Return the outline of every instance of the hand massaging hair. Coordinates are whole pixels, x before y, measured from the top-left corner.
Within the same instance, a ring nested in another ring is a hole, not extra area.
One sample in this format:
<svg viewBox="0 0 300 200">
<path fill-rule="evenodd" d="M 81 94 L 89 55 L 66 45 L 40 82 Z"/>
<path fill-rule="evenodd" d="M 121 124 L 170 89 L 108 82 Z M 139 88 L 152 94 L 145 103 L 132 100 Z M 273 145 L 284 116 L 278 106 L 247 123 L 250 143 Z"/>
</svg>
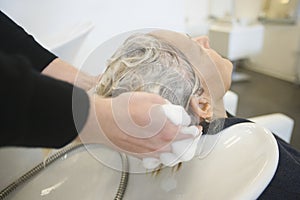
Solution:
<svg viewBox="0 0 300 200">
<path fill-rule="evenodd" d="M 199 77 L 196 76 L 192 66 L 182 52 L 174 46 L 162 40 L 148 34 L 134 34 L 127 39 L 117 50 L 109 60 L 106 70 L 103 74 L 101 79 L 96 88 L 96 93 L 104 97 L 114 97 L 120 95 L 121 93 L 133 91 L 141 91 L 158 94 L 169 101 L 174 104 L 183 106 L 192 118 L 192 124 L 199 124 L 199 118 L 194 115 L 189 105 L 191 96 L 196 95 L 200 96 L 203 91 L 201 87 Z"/>
</svg>

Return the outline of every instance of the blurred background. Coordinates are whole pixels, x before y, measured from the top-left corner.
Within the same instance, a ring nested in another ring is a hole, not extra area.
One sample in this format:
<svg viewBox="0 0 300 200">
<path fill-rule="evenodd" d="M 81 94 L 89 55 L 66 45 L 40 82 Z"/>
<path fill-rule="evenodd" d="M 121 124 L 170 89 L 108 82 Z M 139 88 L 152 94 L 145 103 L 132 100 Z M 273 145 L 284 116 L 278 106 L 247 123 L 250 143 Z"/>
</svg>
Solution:
<svg viewBox="0 0 300 200">
<path fill-rule="evenodd" d="M 210 37 L 211 46 L 223 56 L 231 60 L 234 64 L 233 82 L 231 90 L 238 95 L 238 105 L 236 113 L 238 117 L 248 118 L 275 113 L 282 113 L 294 121 L 290 144 L 300 150 L 300 91 L 299 87 L 300 73 L 300 12 L 298 0 L 154 0 L 150 1 L 132 0 L 123 1 L 119 0 L 46 0 L 42 1 L 34 0 L 0 0 L 1 10 L 12 18 L 36 38 L 39 42 L 65 60 L 78 67 L 82 65 L 89 54 L 103 42 L 118 34 L 136 29 L 151 28 L 164 28 L 187 33 L 192 36 L 206 35 Z"/>
</svg>

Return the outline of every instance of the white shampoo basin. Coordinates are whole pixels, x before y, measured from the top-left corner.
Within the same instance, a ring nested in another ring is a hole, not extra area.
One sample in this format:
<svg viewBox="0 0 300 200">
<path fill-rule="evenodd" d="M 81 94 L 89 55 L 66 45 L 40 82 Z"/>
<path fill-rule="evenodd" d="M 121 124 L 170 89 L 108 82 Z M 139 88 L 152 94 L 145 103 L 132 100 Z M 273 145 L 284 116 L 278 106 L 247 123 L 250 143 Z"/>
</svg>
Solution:
<svg viewBox="0 0 300 200">
<path fill-rule="evenodd" d="M 204 142 L 209 145 L 201 146 L 200 155 L 196 156 L 192 161 L 182 164 L 182 166 L 176 173 L 169 168 L 163 168 L 159 174 L 155 176 L 150 173 L 133 173 L 140 171 L 141 163 L 138 159 L 130 158 L 130 165 L 131 171 L 124 199 L 133 200 L 138 199 L 161 200 L 170 199 L 174 200 L 191 199 L 207 199 L 211 200 L 218 199 L 256 199 L 266 187 L 274 175 L 278 162 L 278 147 L 275 139 L 271 132 L 253 123 L 242 123 L 230 127 L 215 135 L 210 135 L 202 136 L 200 144 Z M 84 147 L 78 150 L 67 154 L 65 156 L 46 168 L 21 186 L 7 197 L 7 199 L 21 200 L 26 199 L 36 200 L 37 199 L 65 199 L 80 200 L 113 199 L 116 193 L 120 180 L 121 172 L 112 168 L 121 168 L 121 160 L 118 153 L 99 145 L 91 148 L 87 151 Z M 215 144 L 212 149 L 210 144 Z M 102 160 L 101 162 L 95 158 Z"/>
</svg>

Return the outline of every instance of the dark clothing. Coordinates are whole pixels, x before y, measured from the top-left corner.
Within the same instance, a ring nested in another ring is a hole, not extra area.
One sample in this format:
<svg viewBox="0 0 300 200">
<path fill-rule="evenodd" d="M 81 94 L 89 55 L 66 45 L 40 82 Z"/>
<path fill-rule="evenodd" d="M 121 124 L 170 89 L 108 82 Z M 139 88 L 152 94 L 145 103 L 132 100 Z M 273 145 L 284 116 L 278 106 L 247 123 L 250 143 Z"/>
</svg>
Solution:
<svg viewBox="0 0 300 200">
<path fill-rule="evenodd" d="M 278 144 L 279 152 L 279 162 L 277 170 L 271 182 L 259 198 L 261 200 L 270 200 L 268 199 L 277 200 L 283 200 L 281 199 L 290 200 L 296 200 L 300 199 L 300 152 L 292 148 L 291 146 L 281 139 L 275 136 Z"/>
<path fill-rule="evenodd" d="M 292 148 L 291 146 L 281 139 L 274 135 L 277 141 L 279 150 L 279 160 L 278 167 L 274 176 L 270 183 L 260 196 L 258 199 L 263 200 L 283 200 L 281 199 L 290 200 L 296 200 L 300 199 L 300 152 Z M 250 122 L 249 120 L 232 117 L 230 117 L 224 120 L 224 129 L 232 125 L 245 122 Z M 203 131 L 210 131 L 207 128 Z"/>
<path fill-rule="evenodd" d="M 38 71 L 42 71 L 50 62 L 56 58 L 56 56 L 43 47 L 35 41 L 33 37 L 25 32 L 23 28 L 19 26 L 14 22 L 7 16 L 2 12 L 0 14 L 0 32 L 1 48 L 0 46 L 1 51 L 7 54 L 14 55 L 21 55 L 25 57 L 30 63 L 33 68 Z"/>
<path fill-rule="evenodd" d="M 1 137 L 0 142 L 0 146 L 19 146 L 42 147 L 62 147 L 74 139 L 78 134 L 73 118 L 72 109 L 72 98 L 73 90 L 76 91 L 77 103 L 82 102 L 82 107 L 83 122 L 76 125 L 80 132 L 87 117 L 89 107 L 87 94 L 82 90 L 66 82 L 57 80 L 40 74 L 43 69 L 57 57 L 36 42 L 32 36 L 27 34 L 24 30 L 5 15 L 4 13 L 0 12 L 0 91 L 1 93 L 0 106 L 1 113 L 0 118 L 0 131 Z"/>
</svg>

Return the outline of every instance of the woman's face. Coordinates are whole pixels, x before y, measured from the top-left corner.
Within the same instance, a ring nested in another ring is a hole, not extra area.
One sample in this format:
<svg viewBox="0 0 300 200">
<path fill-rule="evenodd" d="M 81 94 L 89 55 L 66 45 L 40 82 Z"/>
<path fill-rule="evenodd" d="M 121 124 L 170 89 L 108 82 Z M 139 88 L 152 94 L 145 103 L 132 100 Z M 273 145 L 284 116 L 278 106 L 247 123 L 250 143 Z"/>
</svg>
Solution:
<svg viewBox="0 0 300 200">
<path fill-rule="evenodd" d="M 220 73 L 222 77 L 223 81 L 226 91 L 229 90 L 229 89 L 231 85 L 231 79 L 233 66 L 231 62 L 228 59 L 224 58 L 214 50 L 210 48 L 209 42 L 209 38 L 206 36 L 200 36 L 192 39 L 200 46 L 202 46 L 202 47 L 214 62 Z"/>
<path fill-rule="evenodd" d="M 231 83 L 232 63 L 228 60 L 221 57 L 217 52 L 210 48 L 208 38 L 204 37 L 195 38 L 194 40 L 190 38 L 185 34 L 164 30 L 158 30 L 160 31 L 155 31 L 150 34 L 158 38 L 162 39 L 181 50 L 187 58 L 194 68 L 195 71 L 201 81 L 205 93 L 215 100 L 222 98 L 226 92 L 230 87 Z"/>
</svg>

